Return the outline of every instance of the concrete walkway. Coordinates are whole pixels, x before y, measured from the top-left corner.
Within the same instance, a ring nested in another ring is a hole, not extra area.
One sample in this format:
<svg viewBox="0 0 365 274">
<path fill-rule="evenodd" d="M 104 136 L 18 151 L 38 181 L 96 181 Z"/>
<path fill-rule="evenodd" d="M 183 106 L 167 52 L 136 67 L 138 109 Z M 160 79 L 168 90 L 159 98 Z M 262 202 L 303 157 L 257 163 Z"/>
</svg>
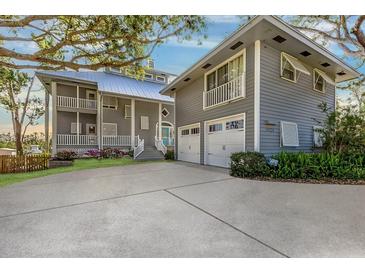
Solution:
<svg viewBox="0 0 365 274">
<path fill-rule="evenodd" d="M 0 188 L 0 257 L 365 257 L 365 186 L 312 185 L 283 183 L 261 182 L 232 178 L 226 170 L 178 162 L 159 163 L 154 163 L 80 171 L 50 176 Z"/>
</svg>

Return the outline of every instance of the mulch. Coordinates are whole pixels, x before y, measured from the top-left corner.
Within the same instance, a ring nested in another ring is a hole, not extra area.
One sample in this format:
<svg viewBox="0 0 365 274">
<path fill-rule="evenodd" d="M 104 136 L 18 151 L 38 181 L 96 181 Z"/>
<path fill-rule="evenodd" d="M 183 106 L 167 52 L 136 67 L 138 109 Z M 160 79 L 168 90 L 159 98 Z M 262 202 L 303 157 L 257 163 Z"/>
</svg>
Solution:
<svg viewBox="0 0 365 274">
<path fill-rule="evenodd" d="M 245 178 L 243 179 L 257 180 L 273 182 L 273 183 L 277 182 L 292 183 L 313 184 L 326 184 L 345 185 L 365 185 L 365 180 L 363 179 L 359 180 L 349 179 L 336 179 L 332 178 L 316 179 L 283 179 L 279 178 L 263 177 L 256 177 L 252 178 Z"/>
</svg>

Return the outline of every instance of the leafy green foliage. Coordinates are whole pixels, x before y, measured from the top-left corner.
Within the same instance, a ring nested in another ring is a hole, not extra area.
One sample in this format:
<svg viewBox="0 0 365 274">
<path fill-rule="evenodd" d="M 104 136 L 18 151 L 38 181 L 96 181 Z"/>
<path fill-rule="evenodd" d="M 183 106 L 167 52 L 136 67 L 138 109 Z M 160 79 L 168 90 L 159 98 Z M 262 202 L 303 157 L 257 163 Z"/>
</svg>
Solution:
<svg viewBox="0 0 365 274">
<path fill-rule="evenodd" d="M 174 151 L 172 150 L 167 150 L 166 154 L 164 156 L 166 161 L 167 160 L 175 160 L 174 153 Z"/>
<path fill-rule="evenodd" d="M 264 155 L 260 153 L 254 152 L 239 152 L 231 154 L 231 158 L 230 175 L 238 177 L 252 177 L 267 176 L 270 174 L 270 170 Z"/>
<path fill-rule="evenodd" d="M 318 121 L 318 123 L 323 128 L 319 130 L 323 138 L 325 151 L 332 153 L 361 154 L 365 154 L 365 108 L 359 109 L 358 106 L 348 106 L 331 111 L 325 103 L 323 103 L 319 106 L 326 115 L 325 121 Z"/>
<path fill-rule="evenodd" d="M 271 176 L 275 178 L 283 178 L 288 179 L 292 178 L 309 179 L 334 178 L 343 179 L 365 179 L 365 154 L 348 154 L 318 153 L 312 153 L 312 154 L 300 152 L 301 153 L 292 153 L 282 152 L 277 155 L 274 158 L 278 160 L 278 166 L 275 168 L 271 168 Z"/>
</svg>

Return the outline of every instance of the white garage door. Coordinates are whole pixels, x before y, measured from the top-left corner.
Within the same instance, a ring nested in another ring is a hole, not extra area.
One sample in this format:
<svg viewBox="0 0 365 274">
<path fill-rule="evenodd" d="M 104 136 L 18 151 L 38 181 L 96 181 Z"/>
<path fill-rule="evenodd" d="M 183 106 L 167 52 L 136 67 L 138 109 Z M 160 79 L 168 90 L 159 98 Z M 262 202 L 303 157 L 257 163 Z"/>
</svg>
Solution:
<svg viewBox="0 0 365 274">
<path fill-rule="evenodd" d="M 200 163 L 200 127 L 199 123 L 194 125 L 191 125 L 178 128 L 178 160 L 196 163 Z"/>
<path fill-rule="evenodd" d="M 206 159 L 205 164 L 210 165 L 225 167 L 229 167 L 231 154 L 235 152 L 240 152 L 245 150 L 245 115 L 243 114 L 227 117 L 218 120 L 210 121 L 206 122 Z"/>
</svg>

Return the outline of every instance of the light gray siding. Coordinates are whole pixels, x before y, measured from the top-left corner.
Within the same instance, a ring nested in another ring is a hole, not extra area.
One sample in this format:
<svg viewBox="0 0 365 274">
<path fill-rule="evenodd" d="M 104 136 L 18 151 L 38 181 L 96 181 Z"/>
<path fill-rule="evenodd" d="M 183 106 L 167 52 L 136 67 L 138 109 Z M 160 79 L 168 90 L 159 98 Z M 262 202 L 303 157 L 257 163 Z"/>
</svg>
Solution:
<svg viewBox="0 0 365 274">
<path fill-rule="evenodd" d="M 71 134 L 71 123 L 76 123 L 77 121 L 77 113 L 75 112 L 71 112 L 59 111 L 57 117 L 57 133 L 60 134 Z M 85 135 L 86 133 L 86 124 L 96 124 L 96 114 L 80 113 L 79 116 L 79 121 L 82 125 L 81 126 L 81 130 L 80 134 Z"/>
<path fill-rule="evenodd" d="M 128 99 L 124 99 L 118 98 L 118 107 L 117 109 L 113 109 L 103 108 L 103 122 L 106 123 L 116 123 L 117 125 L 117 134 L 120 135 L 131 135 L 131 122 L 130 118 L 125 118 L 125 105 L 130 105 L 132 100 Z"/>
<path fill-rule="evenodd" d="M 312 90 L 312 75 L 306 75 L 301 73 L 297 83 L 293 83 L 283 79 L 280 76 L 280 51 L 269 46 L 263 43 L 261 49 L 261 77 L 260 81 L 261 85 L 260 92 L 260 119 L 261 135 L 260 150 L 267 155 L 276 153 L 282 150 L 291 151 L 300 151 L 311 152 L 313 145 L 313 125 L 317 125 L 313 119 L 323 119 L 325 115 L 319 110 L 318 105 L 322 102 L 326 102 L 331 107 L 335 107 L 335 86 L 326 83 L 326 90 L 325 94 Z M 286 121 L 298 123 L 299 139 L 299 147 L 280 147 L 280 121 Z M 313 68 L 308 67 L 312 73 Z"/>
<path fill-rule="evenodd" d="M 246 113 L 246 150 L 253 150 L 253 139 L 254 113 L 253 104 L 254 94 L 253 90 L 254 84 L 254 49 L 252 45 L 246 49 L 246 98 L 221 106 L 203 111 L 203 109 L 204 74 L 187 86 L 182 89 L 176 91 L 175 101 L 176 113 L 176 128 L 195 123 L 200 123 L 201 128 L 200 133 L 201 140 L 200 147 L 201 163 L 204 163 L 204 121 L 210 120 L 241 113 Z M 175 137 L 176 147 L 178 147 L 177 136 L 177 129 L 175 132 Z"/>
</svg>

